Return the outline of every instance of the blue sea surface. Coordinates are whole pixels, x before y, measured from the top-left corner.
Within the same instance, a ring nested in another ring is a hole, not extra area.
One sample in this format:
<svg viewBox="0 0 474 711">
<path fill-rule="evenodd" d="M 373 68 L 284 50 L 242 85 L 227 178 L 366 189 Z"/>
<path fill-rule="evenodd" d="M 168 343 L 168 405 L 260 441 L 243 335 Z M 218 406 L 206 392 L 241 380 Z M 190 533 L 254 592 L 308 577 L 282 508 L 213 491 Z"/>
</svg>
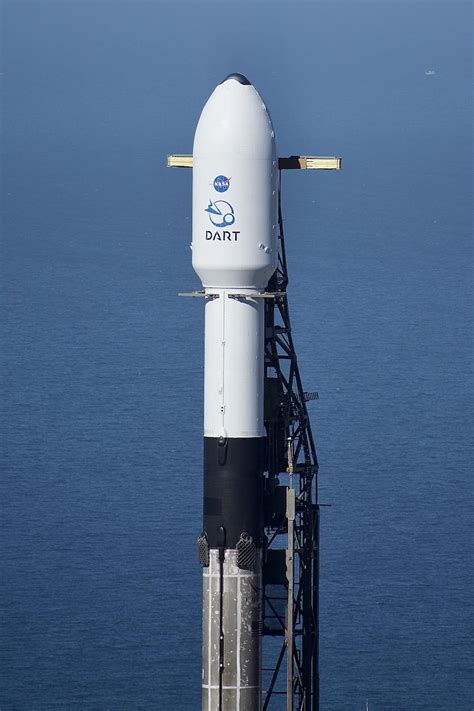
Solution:
<svg viewBox="0 0 474 711">
<path fill-rule="evenodd" d="M 342 155 L 343 172 L 288 172 L 282 180 L 294 336 L 305 388 L 319 390 L 321 400 L 310 406 L 320 462 L 320 499 L 324 504 L 321 531 L 321 711 L 362 711 L 368 698 L 370 711 L 471 711 L 474 705 L 470 652 L 472 632 L 472 439 L 473 405 L 471 189 L 471 4 L 459 2 L 167 2 L 3 1 L 2 245 L 2 376 L 0 708 L 5 711 L 200 709 L 201 659 L 201 575 L 194 543 L 202 525 L 203 305 L 176 295 L 200 286 L 191 268 L 191 171 L 165 169 L 166 153 L 191 153 L 196 120 L 213 87 L 231 71 L 245 72 L 263 95 L 274 121 L 280 154 Z"/>
</svg>

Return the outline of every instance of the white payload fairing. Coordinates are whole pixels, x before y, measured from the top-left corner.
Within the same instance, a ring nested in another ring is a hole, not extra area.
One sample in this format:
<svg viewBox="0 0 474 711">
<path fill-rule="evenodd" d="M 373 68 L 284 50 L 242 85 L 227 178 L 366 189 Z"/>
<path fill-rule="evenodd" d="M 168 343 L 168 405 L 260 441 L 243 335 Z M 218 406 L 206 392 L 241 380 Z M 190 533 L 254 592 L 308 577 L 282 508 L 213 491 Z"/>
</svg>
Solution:
<svg viewBox="0 0 474 711">
<path fill-rule="evenodd" d="M 193 217 L 192 262 L 205 290 L 204 505 L 204 526 L 199 541 L 204 573 L 203 639 L 203 711 L 234 709 L 256 711 L 261 703 L 262 548 L 264 535 L 262 507 L 264 455 L 264 292 L 277 266 L 278 252 L 278 164 L 273 127 L 264 103 L 253 85 L 241 74 L 231 74 L 216 88 L 203 109 L 196 131 L 193 150 Z"/>
</svg>

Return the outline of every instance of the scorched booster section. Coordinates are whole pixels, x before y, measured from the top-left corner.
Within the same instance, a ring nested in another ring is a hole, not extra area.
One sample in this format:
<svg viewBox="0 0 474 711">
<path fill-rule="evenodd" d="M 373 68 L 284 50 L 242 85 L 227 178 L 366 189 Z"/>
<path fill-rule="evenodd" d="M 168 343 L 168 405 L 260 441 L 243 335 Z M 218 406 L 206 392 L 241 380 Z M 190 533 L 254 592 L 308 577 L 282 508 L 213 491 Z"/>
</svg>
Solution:
<svg viewBox="0 0 474 711">
<path fill-rule="evenodd" d="M 264 292 L 277 265 L 278 251 L 278 164 L 273 127 L 264 103 L 256 90 L 244 76 L 235 73 L 217 87 L 204 107 L 196 131 L 193 150 L 193 217 L 192 262 L 205 290 L 204 477 L 203 532 L 199 539 L 201 560 L 203 564 L 203 709 L 210 711 L 233 709 L 255 711 L 261 707 L 262 549 L 264 536 L 262 508 L 265 430 L 264 417 Z"/>
</svg>

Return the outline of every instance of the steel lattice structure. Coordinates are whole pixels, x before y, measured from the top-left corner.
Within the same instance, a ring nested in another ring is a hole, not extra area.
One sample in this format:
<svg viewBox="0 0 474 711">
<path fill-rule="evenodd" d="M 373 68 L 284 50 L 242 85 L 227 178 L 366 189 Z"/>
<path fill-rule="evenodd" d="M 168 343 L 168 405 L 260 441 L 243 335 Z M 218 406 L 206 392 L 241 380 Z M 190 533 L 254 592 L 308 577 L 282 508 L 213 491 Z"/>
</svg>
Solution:
<svg viewBox="0 0 474 711">
<path fill-rule="evenodd" d="M 281 184 L 280 180 L 279 217 L 279 252 L 278 267 L 268 286 L 268 291 L 279 295 L 266 303 L 265 320 L 265 389 L 266 393 L 265 414 L 267 433 L 266 513 L 265 530 L 268 540 L 264 578 L 264 668 L 269 662 L 268 656 L 272 653 L 277 656 L 264 671 L 268 685 L 263 691 L 263 709 L 277 709 L 319 711 L 319 512 L 317 482 L 318 462 L 306 404 L 307 400 L 316 399 L 318 394 L 304 392 L 292 337 L 287 291 L 288 279 L 281 201 Z M 269 638 L 282 638 L 281 645 L 269 642 Z M 281 702 L 286 698 L 285 707 Z"/>
</svg>

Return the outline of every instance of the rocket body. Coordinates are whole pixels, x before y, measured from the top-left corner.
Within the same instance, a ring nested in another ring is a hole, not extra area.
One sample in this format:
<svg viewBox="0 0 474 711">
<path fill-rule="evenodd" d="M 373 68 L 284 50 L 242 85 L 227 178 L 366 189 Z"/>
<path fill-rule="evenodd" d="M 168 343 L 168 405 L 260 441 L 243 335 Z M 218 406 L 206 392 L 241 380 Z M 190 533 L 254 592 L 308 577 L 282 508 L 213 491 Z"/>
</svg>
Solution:
<svg viewBox="0 0 474 711">
<path fill-rule="evenodd" d="M 262 555 L 263 533 L 262 503 L 264 455 L 264 304 L 261 296 L 278 264 L 277 177 L 278 167 L 273 129 L 266 107 L 254 87 L 241 75 L 232 75 L 216 88 L 204 108 L 196 130 L 193 152 L 193 231 L 192 244 L 193 266 L 205 289 L 204 468 L 203 533 L 199 542 L 208 547 L 203 557 L 203 711 L 260 710 L 261 689 Z"/>
</svg>

